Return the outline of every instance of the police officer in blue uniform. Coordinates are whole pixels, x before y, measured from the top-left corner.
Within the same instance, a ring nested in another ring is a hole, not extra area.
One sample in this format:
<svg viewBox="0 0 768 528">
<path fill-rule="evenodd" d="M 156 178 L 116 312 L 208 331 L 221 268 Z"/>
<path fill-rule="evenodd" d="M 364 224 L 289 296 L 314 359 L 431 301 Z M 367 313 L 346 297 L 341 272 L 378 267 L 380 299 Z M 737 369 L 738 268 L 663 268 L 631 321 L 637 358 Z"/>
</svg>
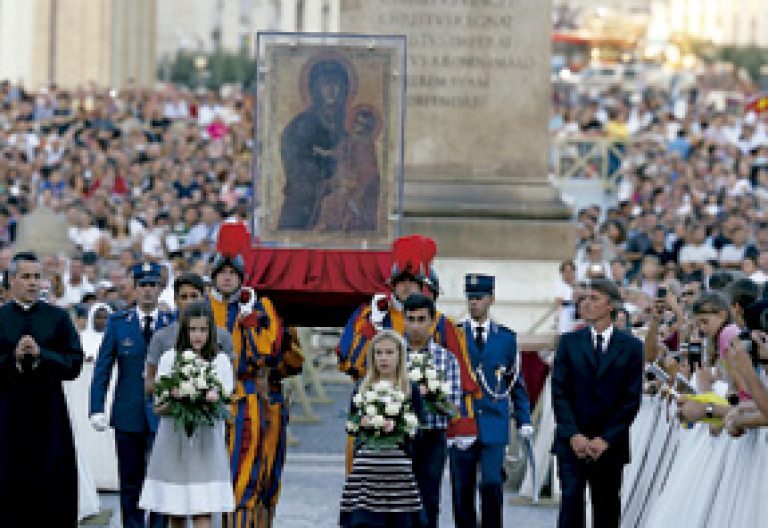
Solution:
<svg viewBox="0 0 768 528">
<path fill-rule="evenodd" d="M 533 433 L 530 416 L 530 404 L 521 373 L 515 332 L 490 320 L 489 312 L 494 300 L 495 278 L 488 275 L 470 274 L 465 277 L 465 290 L 470 318 L 462 322 L 471 363 L 482 390 L 482 398 L 475 401 L 475 417 L 478 427 L 478 439 L 458 439 L 449 450 L 451 471 L 454 476 L 452 491 L 455 524 L 457 528 L 478 528 L 475 504 L 478 464 L 480 468 L 481 527 L 486 528 L 501 528 L 503 505 L 503 465 L 506 447 L 509 442 L 509 422 L 513 413 L 521 435 L 530 438 Z"/>
<path fill-rule="evenodd" d="M 125 528 L 142 528 L 146 526 L 144 512 L 137 507 L 145 475 L 146 463 L 157 426 L 157 417 L 152 410 L 152 402 L 145 396 L 144 385 L 145 358 L 149 342 L 154 332 L 173 322 L 174 314 L 158 310 L 161 275 L 160 265 L 153 263 L 143 263 L 130 268 L 136 289 L 136 305 L 110 316 L 95 365 L 90 395 L 90 418 L 94 429 L 101 431 L 110 426 L 114 428 L 117 448 L 122 523 Z M 106 424 L 105 401 L 114 363 L 117 363 L 117 377 L 110 423 Z M 151 528 L 164 527 L 164 517 L 152 514 L 149 520 Z"/>
</svg>

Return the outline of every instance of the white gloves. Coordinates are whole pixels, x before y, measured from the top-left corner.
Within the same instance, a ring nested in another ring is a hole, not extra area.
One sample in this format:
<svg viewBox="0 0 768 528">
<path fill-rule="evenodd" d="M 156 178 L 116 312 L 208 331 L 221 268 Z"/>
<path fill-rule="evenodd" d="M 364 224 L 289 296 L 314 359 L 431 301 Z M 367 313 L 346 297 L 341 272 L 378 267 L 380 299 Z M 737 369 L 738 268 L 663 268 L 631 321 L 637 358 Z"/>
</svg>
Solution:
<svg viewBox="0 0 768 528">
<path fill-rule="evenodd" d="M 108 428 L 108 424 L 106 416 L 104 413 L 97 413 L 90 416 L 90 422 L 92 426 L 96 431 L 100 432 L 104 431 Z"/>
<path fill-rule="evenodd" d="M 389 311 L 389 297 L 385 294 L 377 294 L 372 297 L 370 319 L 375 328 L 380 330 L 383 329 L 383 322 Z"/>
<path fill-rule="evenodd" d="M 526 424 L 521 426 L 519 430 L 519 434 L 522 438 L 527 439 L 532 439 L 534 435 L 535 431 L 532 425 L 528 424 Z"/>
<path fill-rule="evenodd" d="M 453 446 L 460 450 L 465 450 L 469 448 L 474 444 L 476 440 L 476 436 L 461 436 L 457 437 L 448 439 L 448 445 Z"/>
</svg>

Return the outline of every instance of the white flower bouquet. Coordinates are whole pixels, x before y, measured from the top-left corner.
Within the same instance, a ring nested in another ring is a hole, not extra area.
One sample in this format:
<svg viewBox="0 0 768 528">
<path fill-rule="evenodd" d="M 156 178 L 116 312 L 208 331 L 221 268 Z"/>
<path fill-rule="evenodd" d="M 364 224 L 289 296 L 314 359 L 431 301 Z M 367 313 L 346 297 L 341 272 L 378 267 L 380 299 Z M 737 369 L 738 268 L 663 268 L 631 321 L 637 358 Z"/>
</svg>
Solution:
<svg viewBox="0 0 768 528">
<path fill-rule="evenodd" d="M 159 377 L 155 386 L 154 395 L 155 405 L 172 416 L 176 427 L 183 427 L 188 437 L 192 435 L 198 426 L 212 426 L 215 420 L 228 418 L 229 414 L 227 406 L 230 400 L 217 376 L 211 363 L 201 358 L 191 349 L 177 355 L 170 373 Z"/>
<path fill-rule="evenodd" d="M 395 387 L 388 381 L 379 381 L 364 392 L 358 392 L 354 395 L 352 408 L 346 426 L 347 431 L 356 436 L 368 449 L 391 449 L 402 445 L 408 437 L 413 437 L 418 429 L 419 422 L 403 392 Z"/>
<path fill-rule="evenodd" d="M 408 366 L 408 374 L 411 381 L 417 384 L 423 397 L 425 409 L 430 412 L 452 417 L 458 414 L 456 407 L 450 402 L 449 397 L 451 386 L 442 373 L 435 367 L 429 354 L 421 352 L 413 352 L 409 355 Z"/>
</svg>

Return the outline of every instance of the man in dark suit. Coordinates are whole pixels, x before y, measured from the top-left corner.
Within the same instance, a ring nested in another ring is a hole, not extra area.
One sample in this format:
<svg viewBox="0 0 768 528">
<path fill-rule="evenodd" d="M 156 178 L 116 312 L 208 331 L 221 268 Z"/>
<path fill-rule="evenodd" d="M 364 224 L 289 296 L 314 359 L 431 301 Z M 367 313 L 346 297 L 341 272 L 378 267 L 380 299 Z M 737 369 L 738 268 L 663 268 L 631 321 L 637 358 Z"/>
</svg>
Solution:
<svg viewBox="0 0 768 528">
<path fill-rule="evenodd" d="M 117 362 L 117 380 L 109 425 L 114 427 L 118 460 L 122 522 L 125 528 L 145 528 L 145 513 L 137 506 L 144 480 L 148 455 L 157 426 L 157 417 L 152 410 L 151 399 L 145 398 L 144 383 L 144 373 L 147 348 L 154 332 L 172 323 L 174 314 L 160 311 L 157 307 L 160 281 L 160 268 L 158 264 L 146 263 L 135 266 L 132 272 L 137 292 L 137 303 L 135 307 L 115 313 L 109 318 L 95 366 L 90 397 L 90 417 L 93 427 L 100 431 L 108 427 L 105 412 L 105 400 L 114 365 Z M 154 514 L 150 516 L 150 526 L 154 528 L 165 526 L 165 521 L 162 516 Z"/>
<path fill-rule="evenodd" d="M 552 372 L 552 394 L 556 425 L 555 439 L 552 451 L 557 457 L 562 493 L 558 524 L 559 528 L 581 528 L 585 526 L 584 496 L 586 485 L 590 486 L 594 528 L 616 528 L 620 521 L 620 494 L 623 466 L 630 461 L 629 429 L 639 409 L 642 389 L 643 349 L 641 342 L 630 334 L 613 327 L 612 319 L 622 302 L 620 292 L 613 282 L 602 278 L 591 281 L 586 297 L 582 304 L 582 315 L 589 326 L 563 335 L 560 340 Z"/>
</svg>

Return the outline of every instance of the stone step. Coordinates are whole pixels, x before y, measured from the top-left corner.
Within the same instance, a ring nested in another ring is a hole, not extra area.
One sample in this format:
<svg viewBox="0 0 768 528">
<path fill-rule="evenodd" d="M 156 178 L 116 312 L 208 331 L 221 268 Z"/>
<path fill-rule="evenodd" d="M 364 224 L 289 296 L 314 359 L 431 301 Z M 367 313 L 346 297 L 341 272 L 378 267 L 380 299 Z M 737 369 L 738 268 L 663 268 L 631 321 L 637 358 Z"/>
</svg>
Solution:
<svg viewBox="0 0 768 528">
<path fill-rule="evenodd" d="M 559 196 L 559 192 L 546 181 L 514 182 L 499 179 L 479 182 L 472 180 L 457 181 L 440 179 L 427 181 L 405 181 L 404 210 L 406 216 L 435 216 L 525 219 L 537 218 L 566 219 L 570 218 L 570 210 L 564 206 Z"/>
</svg>

